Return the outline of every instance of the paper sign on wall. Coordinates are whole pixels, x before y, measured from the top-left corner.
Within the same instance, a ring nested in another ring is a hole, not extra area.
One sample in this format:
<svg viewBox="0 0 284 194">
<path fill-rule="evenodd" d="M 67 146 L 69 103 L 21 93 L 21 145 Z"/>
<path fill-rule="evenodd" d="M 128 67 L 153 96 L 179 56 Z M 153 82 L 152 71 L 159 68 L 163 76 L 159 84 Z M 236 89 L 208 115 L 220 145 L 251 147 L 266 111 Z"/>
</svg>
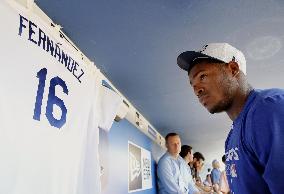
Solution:
<svg viewBox="0 0 284 194">
<path fill-rule="evenodd" d="M 152 188 L 152 184 L 151 165 L 151 152 L 131 142 L 128 142 L 128 191 L 131 192 L 148 189 Z"/>
</svg>

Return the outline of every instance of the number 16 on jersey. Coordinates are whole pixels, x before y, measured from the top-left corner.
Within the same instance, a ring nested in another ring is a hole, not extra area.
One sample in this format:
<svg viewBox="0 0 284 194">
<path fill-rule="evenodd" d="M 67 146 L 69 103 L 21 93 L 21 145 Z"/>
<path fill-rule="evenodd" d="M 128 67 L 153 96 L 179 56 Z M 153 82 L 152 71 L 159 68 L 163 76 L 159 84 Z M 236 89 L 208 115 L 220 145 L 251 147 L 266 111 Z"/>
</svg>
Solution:
<svg viewBox="0 0 284 194">
<path fill-rule="evenodd" d="M 55 95 L 55 90 L 56 86 L 58 86 L 62 88 L 64 93 L 68 95 L 68 89 L 64 80 L 63 81 L 60 77 L 56 76 L 51 79 L 50 82 L 48 97 L 46 108 L 46 117 L 48 120 L 51 126 L 53 126 L 57 128 L 60 128 L 66 123 L 67 109 L 64 103 L 64 101 Z M 48 69 L 44 68 L 37 73 L 37 77 L 39 80 L 36 99 L 35 103 L 33 119 L 36 120 L 40 121 L 41 112 L 43 96 L 45 87 L 46 80 L 47 70 Z M 53 114 L 53 109 L 54 105 L 57 105 L 61 110 L 61 118 L 59 119 L 55 118 Z"/>
</svg>

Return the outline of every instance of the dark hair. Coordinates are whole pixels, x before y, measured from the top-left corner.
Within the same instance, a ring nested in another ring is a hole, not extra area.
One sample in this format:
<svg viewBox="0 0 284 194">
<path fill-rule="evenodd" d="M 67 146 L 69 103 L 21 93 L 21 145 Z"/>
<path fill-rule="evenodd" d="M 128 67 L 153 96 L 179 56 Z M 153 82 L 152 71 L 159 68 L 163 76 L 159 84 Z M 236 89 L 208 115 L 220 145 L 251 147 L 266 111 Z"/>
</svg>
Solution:
<svg viewBox="0 0 284 194">
<path fill-rule="evenodd" d="M 188 70 L 188 74 L 189 74 L 191 70 L 196 64 L 203 63 L 214 63 L 221 64 L 226 63 L 222 61 L 217 59 L 209 58 L 198 58 L 194 60 L 191 64 L 189 69 Z"/>
<path fill-rule="evenodd" d="M 222 157 L 222 161 L 224 164 L 226 160 L 226 156 L 224 154 Z"/>
<path fill-rule="evenodd" d="M 183 158 L 189 153 L 191 153 L 192 149 L 192 147 L 188 145 L 182 145 L 181 150 L 181 152 L 179 153 L 182 158 Z"/>
<path fill-rule="evenodd" d="M 168 133 L 165 138 L 166 144 L 167 142 L 169 137 L 178 136 L 180 136 L 176 133 Z"/>
<path fill-rule="evenodd" d="M 196 158 L 198 162 L 201 158 L 204 162 L 205 160 L 205 159 L 203 155 L 199 152 L 195 152 L 193 155 L 193 158 Z"/>
</svg>

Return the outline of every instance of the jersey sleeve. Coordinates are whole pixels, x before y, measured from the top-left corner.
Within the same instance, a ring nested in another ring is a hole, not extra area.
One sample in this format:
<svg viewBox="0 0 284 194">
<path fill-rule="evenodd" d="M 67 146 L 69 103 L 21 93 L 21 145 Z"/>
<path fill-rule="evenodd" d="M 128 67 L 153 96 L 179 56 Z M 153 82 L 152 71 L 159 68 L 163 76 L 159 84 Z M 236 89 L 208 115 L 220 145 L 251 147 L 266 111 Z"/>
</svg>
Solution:
<svg viewBox="0 0 284 194">
<path fill-rule="evenodd" d="M 248 143 L 252 150 L 255 155 L 256 159 L 260 165 L 259 171 L 262 175 L 269 188 L 272 193 L 282 193 L 284 189 L 283 181 L 284 179 L 284 140 L 284 96 L 277 95 L 279 96 L 268 97 L 261 101 L 250 115 L 252 119 L 249 119 L 248 125 L 250 128 L 248 136 L 249 138 Z"/>
<path fill-rule="evenodd" d="M 99 123 L 99 128 L 103 129 L 108 131 L 111 127 L 115 117 L 122 103 L 122 98 L 116 92 L 105 86 L 101 85 L 99 94 L 98 107 L 99 120 L 98 125 Z"/>
</svg>

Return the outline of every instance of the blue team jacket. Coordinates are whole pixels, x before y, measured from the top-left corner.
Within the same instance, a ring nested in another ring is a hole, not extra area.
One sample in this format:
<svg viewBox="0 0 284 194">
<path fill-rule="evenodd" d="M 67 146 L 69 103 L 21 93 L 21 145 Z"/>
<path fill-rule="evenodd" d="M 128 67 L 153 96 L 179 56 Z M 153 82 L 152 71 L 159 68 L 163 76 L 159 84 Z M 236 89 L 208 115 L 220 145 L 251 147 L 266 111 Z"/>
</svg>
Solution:
<svg viewBox="0 0 284 194">
<path fill-rule="evenodd" d="M 271 89 L 267 90 L 253 90 L 250 94 L 242 110 L 242 111 L 234 121 L 230 132 L 228 135 L 225 145 L 226 161 L 226 171 L 228 180 L 232 193 L 237 194 L 270 194 L 268 193 L 279 194 L 284 193 L 284 90 L 276 89 Z"/>
</svg>

